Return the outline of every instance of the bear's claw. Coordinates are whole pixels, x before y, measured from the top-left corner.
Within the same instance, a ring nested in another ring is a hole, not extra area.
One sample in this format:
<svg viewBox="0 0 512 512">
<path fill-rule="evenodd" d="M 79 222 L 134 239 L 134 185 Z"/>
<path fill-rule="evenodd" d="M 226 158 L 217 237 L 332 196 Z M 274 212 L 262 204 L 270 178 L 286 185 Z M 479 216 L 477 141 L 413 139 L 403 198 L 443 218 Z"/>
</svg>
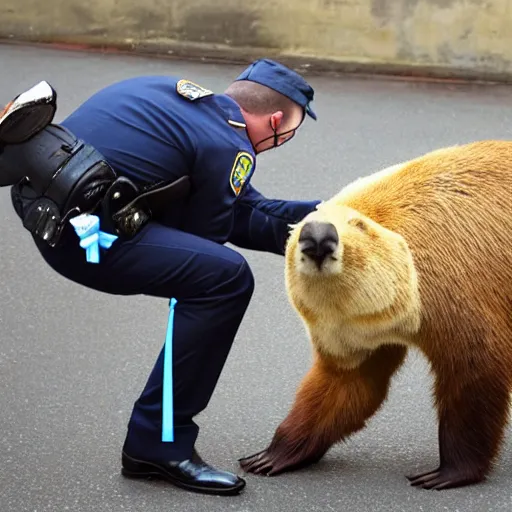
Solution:
<svg viewBox="0 0 512 512">
<path fill-rule="evenodd" d="M 273 471 L 274 463 L 274 459 L 268 450 L 264 450 L 244 458 L 239 459 L 239 462 L 242 469 L 248 473 L 261 474 L 268 476 L 276 473 Z"/>
<path fill-rule="evenodd" d="M 282 449 L 285 447 L 274 444 L 264 450 L 244 458 L 238 459 L 242 469 L 248 473 L 258 474 L 268 476 L 274 476 L 285 472 L 292 471 L 304 468 L 319 461 L 325 452 L 325 449 L 319 452 L 313 453 L 302 452 L 295 449 Z"/>
</svg>

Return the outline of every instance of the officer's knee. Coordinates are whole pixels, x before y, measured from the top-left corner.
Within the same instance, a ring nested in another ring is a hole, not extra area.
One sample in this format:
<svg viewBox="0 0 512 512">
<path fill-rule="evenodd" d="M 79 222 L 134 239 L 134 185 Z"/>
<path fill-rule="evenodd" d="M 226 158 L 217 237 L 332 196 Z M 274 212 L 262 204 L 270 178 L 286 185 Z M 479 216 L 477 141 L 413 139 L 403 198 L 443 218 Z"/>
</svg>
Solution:
<svg viewBox="0 0 512 512">
<path fill-rule="evenodd" d="M 222 282 L 212 291 L 214 295 L 222 295 L 225 299 L 236 298 L 237 302 L 243 302 L 248 304 L 253 294 L 255 285 L 253 273 L 248 263 L 243 256 L 238 253 L 234 252 L 230 254 L 229 264 L 225 265 L 219 274 Z"/>
<path fill-rule="evenodd" d="M 249 302 L 254 292 L 255 284 L 254 276 L 250 267 L 247 261 L 243 259 L 240 269 L 241 269 L 239 274 L 240 286 L 239 290 L 242 296 Z"/>
</svg>

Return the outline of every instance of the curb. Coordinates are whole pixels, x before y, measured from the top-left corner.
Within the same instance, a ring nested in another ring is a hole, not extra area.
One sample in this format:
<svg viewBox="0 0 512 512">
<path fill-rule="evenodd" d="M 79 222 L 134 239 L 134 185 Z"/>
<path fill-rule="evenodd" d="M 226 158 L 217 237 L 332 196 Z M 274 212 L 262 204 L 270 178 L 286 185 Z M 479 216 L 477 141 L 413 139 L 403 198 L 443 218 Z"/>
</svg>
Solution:
<svg viewBox="0 0 512 512">
<path fill-rule="evenodd" d="M 328 59 L 311 55 L 294 55 L 264 48 L 248 47 L 235 47 L 207 43 L 183 43 L 171 40 L 162 41 L 149 39 L 141 42 L 126 40 L 106 40 L 102 37 L 89 36 L 24 38 L 0 37 L 0 45 L 35 47 L 69 51 L 74 51 L 171 59 L 238 65 L 246 65 L 259 58 L 265 57 L 275 59 L 303 74 L 314 75 L 351 75 L 363 78 L 373 78 L 377 77 L 386 79 L 463 84 L 507 85 L 512 83 L 512 74 L 477 69 L 473 70 L 465 68 L 388 63 L 384 62 Z"/>
</svg>

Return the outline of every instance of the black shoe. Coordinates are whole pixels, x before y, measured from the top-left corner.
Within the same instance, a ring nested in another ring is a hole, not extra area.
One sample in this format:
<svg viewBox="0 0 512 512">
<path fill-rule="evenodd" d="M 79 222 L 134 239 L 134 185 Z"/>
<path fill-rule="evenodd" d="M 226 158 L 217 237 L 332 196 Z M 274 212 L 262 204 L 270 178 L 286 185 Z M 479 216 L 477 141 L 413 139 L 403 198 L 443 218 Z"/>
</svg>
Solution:
<svg viewBox="0 0 512 512">
<path fill-rule="evenodd" d="M 21 94 L 17 95 L 5 108 L 0 107 L 0 145 L 19 144 L 25 142 L 38 133 L 51 123 L 55 115 L 57 107 L 57 93 L 49 83 L 45 81 L 41 82 Z"/>
<path fill-rule="evenodd" d="M 123 451 L 122 456 L 122 475 L 132 478 L 163 479 L 181 488 L 194 492 L 210 494 L 227 495 L 238 494 L 246 485 L 245 480 L 229 472 L 217 470 L 204 462 L 194 449 L 192 458 L 184 461 L 172 461 L 165 463 L 158 463 L 132 458 Z"/>
</svg>

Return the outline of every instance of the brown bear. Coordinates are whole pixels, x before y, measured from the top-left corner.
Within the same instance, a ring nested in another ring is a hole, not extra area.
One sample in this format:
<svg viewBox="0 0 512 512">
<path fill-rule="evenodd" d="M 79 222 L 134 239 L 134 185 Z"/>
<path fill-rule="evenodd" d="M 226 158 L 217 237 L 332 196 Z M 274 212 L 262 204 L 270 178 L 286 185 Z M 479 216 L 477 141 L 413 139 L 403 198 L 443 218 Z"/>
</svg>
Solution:
<svg viewBox="0 0 512 512">
<path fill-rule="evenodd" d="M 434 397 L 439 419 L 439 467 L 430 472 L 408 477 L 413 485 L 428 489 L 447 489 L 479 482 L 487 476 L 500 448 L 508 418 L 512 373 L 512 141 L 482 141 L 437 150 L 352 182 L 292 228 L 285 255 L 285 280 L 290 302 L 303 320 L 311 341 L 316 360 L 299 386 L 291 412 L 277 429 L 268 449 L 240 460 L 241 467 L 249 473 L 274 475 L 319 461 L 331 446 L 362 428 L 384 403 L 392 377 L 404 361 L 409 347 L 416 347 L 428 358 L 435 380 Z"/>
</svg>

